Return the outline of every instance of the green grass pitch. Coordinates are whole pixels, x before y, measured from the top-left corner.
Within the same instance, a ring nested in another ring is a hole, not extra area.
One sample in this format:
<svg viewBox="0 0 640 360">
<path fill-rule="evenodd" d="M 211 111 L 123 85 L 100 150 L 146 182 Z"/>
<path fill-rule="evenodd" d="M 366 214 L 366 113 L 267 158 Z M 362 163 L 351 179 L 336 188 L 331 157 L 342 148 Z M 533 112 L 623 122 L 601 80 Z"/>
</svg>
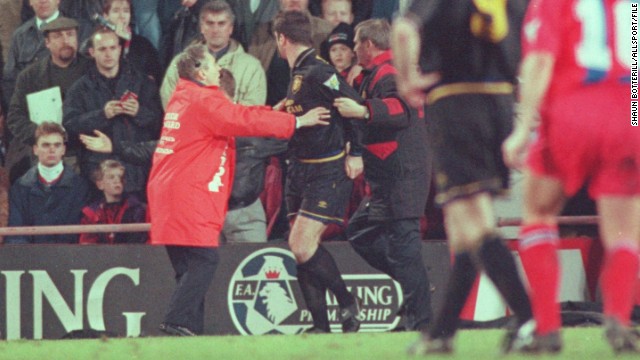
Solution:
<svg viewBox="0 0 640 360">
<path fill-rule="evenodd" d="M 189 338 L 165 337 L 153 337 L 129 339 L 73 340 L 51 340 L 43 341 L 25 340 L 0 342 L 0 359 L 45 359 L 49 360 L 62 359 L 105 360 L 114 359 L 150 359 L 154 360 L 175 359 L 207 359 L 224 360 L 231 359 L 305 360 L 328 359 L 333 360 L 416 359 L 405 354 L 406 347 L 419 336 L 414 332 L 398 333 L 377 333 L 280 336 L 276 335 L 256 336 L 208 336 Z M 446 356 L 428 355 L 427 359 L 466 359 L 470 360 L 493 359 L 575 359 L 579 360 L 604 359 L 640 359 L 640 355 L 615 356 L 603 339 L 602 330 L 597 327 L 565 329 L 563 333 L 564 345 L 562 353 L 557 356 L 537 356 L 514 354 L 502 357 L 499 353 L 499 346 L 505 330 L 463 330 L 457 335 L 454 354 Z"/>
</svg>

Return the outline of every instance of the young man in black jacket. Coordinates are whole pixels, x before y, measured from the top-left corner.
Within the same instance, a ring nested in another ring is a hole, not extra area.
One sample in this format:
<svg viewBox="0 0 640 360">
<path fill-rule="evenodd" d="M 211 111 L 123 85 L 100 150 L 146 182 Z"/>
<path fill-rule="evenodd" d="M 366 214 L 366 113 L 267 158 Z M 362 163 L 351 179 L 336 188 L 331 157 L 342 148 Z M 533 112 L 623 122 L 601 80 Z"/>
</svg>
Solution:
<svg viewBox="0 0 640 360">
<path fill-rule="evenodd" d="M 93 134 L 93 130 L 100 130 L 117 142 L 122 140 L 139 142 L 157 139 L 162 117 L 161 105 L 158 91 L 153 81 L 126 64 L 119 61 L 121 49 L 118 37 L 112 30 L 100 29 L 93 35 L 90 53 L 95 60 L 95 66 L 72 86 L 64 103 L 64 116 L 63 123 L 71 135 L 76 137 L 81 134 Z M 126 192 L 137 192 L 140 198 L 145 198 L 146 184 L 150 163 L 139 167 L 123 160 L 126 170 Z M 82 149 L 80 153 L 80 166 L 82 175 L 89 178 L 101 161 L 110 156 Z M 111 156 L 118 161 L 123 159 Z"/>
</svg>

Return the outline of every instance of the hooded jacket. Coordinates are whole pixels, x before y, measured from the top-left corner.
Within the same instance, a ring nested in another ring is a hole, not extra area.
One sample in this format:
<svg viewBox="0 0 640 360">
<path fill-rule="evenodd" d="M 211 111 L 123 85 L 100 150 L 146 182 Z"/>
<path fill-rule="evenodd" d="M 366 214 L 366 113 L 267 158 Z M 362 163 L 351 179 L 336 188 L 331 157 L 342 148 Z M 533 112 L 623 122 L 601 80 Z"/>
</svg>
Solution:
<svg viewBox="0 0 640 360">
<path fill-rule="evenodd" d="M 147 190 L 151 223 L 151 244 L 208 247 L 217 247 L 219 234 L 224 222 L 234 173 L 235 159 L 235 145 L 234 136 L 259 136 L 285 138 L 293 136 L 295 124 L 294 116 L 257 107 L 247 107 L 230 102 L 217 86 L 205 87 L 188 80 L 180 79 L 172 96 L 167 105 L 161 137 L 154 155 L 152 168 Z"/>
</svg>

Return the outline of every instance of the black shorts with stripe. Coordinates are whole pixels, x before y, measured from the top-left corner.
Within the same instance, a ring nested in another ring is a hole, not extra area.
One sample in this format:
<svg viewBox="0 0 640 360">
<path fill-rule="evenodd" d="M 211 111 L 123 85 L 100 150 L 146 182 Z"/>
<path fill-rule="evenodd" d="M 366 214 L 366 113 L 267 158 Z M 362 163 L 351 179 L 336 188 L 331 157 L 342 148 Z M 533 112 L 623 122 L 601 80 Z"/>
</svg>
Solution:
<svg viewBox="0 0 640 360">
<path fill-rule="evenodd" d="M 288 219 L 300 215 L 319 221 L 325 224 L 334 223 L 342 225 L 353 185 L 352 180 L 347 177 L 345 170 L 345 161 L 344 154 L 333 157 L 319 160 L 292 160 L 288 168 L 285 192 L 285 196 L 288 213 Z"/>
<path fill-rule="evenodd" d="M 427 107 L 427 118 L 431 121 L 432 137 L 431 145 L 434 152 L 437 192 L 436 201 L 442 205 L 453 200 L 470 196 L 484 191 L 494 195 L 508 189 L 509 171 L 503 161 L 501 147 L 503 142 L 512 130 L 512 122 L 514 98 L 512 94 L 457 94 L 441 98 Z"/>
</svg>

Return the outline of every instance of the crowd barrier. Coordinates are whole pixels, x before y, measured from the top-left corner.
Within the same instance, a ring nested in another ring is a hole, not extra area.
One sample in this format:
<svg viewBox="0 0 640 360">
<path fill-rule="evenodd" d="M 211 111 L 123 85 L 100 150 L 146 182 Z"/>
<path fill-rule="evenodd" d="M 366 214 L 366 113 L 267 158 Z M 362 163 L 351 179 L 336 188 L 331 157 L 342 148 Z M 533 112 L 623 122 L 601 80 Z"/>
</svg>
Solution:
<svg viewBox="0 0 640 360">
<path fill-rule="evenodd" d="M 5 245 L 0 248 L 0 330 L 6 339 L 55 339 L 77 330 L 105 331 L 120 336 L 146 336 L 161 335 L 158 329 L 175 284 L 173 270 L 163 247 L 146 245 Z M 294 334 L 311 325 L 311 318 L 305 308 L 295 275 L 295 261 L 285 244 L 269 242 L 262 244 L 231 244 L 220 247 L 220 263 L 207 296 L 205 326 L 205 334 Z M 344 242 L 330 242 L 325 245 L 335 258 L 348 287 L 363 300 L 364 322 L 361 331 L 390 331 L 402 325 L 395 313 L 403 300 L 400 286 L 388 277 L 372 269 Z M 597 278 L 599 262 L 593 242 L 590 238 L 562 239 L 561 258 L 563 262 L 562 300 L 584 301 L 591 300 L 594 289 L 589 279 Z M 426 241 L 421 254 L 427 266 L 432 287 L 434 309 L 440 308 L 449 271 L 449 252 L 445 241 Z M 463 314 L 464 319 L 489 320 L 506 314 L 506 308 L 486 279 L 480 276 Z M 30 228 L 0 228 L 0 235 L 33 233 L 148 231 L 148 224 L 100 225 L 89 229 L 85 226 Z M 332 331 L 339 331 L 338 308 L 335 299 L 328 295 Z"/>
</svg>

